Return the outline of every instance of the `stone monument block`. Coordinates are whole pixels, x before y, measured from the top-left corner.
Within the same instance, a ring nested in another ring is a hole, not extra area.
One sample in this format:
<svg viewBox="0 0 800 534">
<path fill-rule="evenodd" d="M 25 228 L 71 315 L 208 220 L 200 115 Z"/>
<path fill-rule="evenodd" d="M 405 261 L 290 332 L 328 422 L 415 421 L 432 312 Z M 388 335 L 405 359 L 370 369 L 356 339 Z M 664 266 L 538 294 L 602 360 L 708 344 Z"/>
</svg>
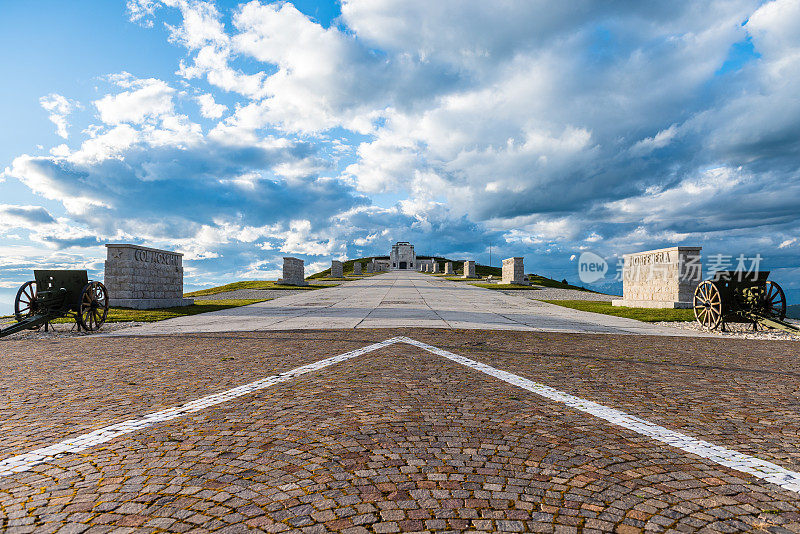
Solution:
<svg viewBox="0 0 800 534">
<path fill-rule="evenodd" d="M 182 254 L 169 251 L 128 244 L 107 244 L 107 258 L 105 262 L 104 284 L 109 292 L 109 302 L 111 306 L 141 309 L 148 309 L 191 305 L 195 301 L 183 297 L 183 279 Z"/>
<path fill-rule="evenodd" d="M 433 273 L 440 273 L 441 271 L 439 262 L 435 262 L 432 264 L 433 268 Z"/>
<path fill-rule="evenodd" d="M 445 265 L 444 274 L 448 275 L 452 275 L 454 274 L 452 262 L 446 262 Z"/>
<path fill-rule="evenodd" d="M 464 261 L 464 267 L 463 278 L 476 278 L 475 261 Z"/>
<path fill-rule="evenodd" d="M 375 271 L 375 265 L 373 261 L 369 261 L 367 264 L 367 273 L 374 273 Z"/>
<path fill-rule="evenodd" d="M 502 284 L 513 284 L 524 285 L 528 284 L 527 280 L 524 273 L 523 257 L 511 257 L 503 260 L 502 271 Z"/>
<path fill-rule="evenodd" d="M 276 282 L 276 283 L 284 285 L 305 286 L 309 283 L 305 281 L 304 270 L 304 260 L 292 257 L 284 257 L 283 272 L 283 277 Z"/>
<path fill-rule="evenodd" d="M 612 300 L 612 305 L 619 306 L 657 308 L 691 308 L 695 288 L 702 279 L 701 247 L 672 247 L 624 255 L 623 274 L 623 299 Z"/>
<path fill-rule="evenodd" d="M 343 277 L 343 270 L 342 261 L 332 260 L 331 265 L 331 270 L 330 277 L 339 278 Z"/>
<path fill-rule="evenodd" d="M 353 274 L 356 275 L 362 275 L 362 266 L 361 262 L 354 262 L 353 267 Z"/>
</svg>

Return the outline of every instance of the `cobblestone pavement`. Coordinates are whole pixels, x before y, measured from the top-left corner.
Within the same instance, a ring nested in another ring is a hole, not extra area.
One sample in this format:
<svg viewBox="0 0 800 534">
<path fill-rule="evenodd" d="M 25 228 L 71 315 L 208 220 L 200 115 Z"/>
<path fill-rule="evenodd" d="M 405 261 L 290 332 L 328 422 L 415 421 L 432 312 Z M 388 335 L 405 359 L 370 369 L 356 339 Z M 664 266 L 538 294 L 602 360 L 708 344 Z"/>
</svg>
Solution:
<svg viewBox="0 0 800 534">
<path fill-rule="evenodd" d="M 624 429 L 410 345 L 395 344 L 307 374 L 0 479 L 0 532 L 166 532 L 323 531 L 370 532 L 442 531 L 637 532 L 645 531 L 800 532 L 800 501 L 796 493 Z M 7 341 L 0 356 L 0 460 L 117 422 L 176 405 L 398 335 L 410 337 L 705 440 L 800 471 L 800 384 L 795 345 L 789 342 L 550 333 L 399 329 L 389 330 L 273 332 L 148 337 Z"/>
</svg>

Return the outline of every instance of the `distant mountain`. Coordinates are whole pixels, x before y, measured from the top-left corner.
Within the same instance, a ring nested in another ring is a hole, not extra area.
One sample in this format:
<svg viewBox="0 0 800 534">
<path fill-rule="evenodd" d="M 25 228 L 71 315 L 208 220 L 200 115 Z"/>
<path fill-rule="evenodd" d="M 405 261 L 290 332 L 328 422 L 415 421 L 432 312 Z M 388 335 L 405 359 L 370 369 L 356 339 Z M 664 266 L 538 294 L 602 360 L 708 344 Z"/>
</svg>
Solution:
<svg viewBox="0 0 800 534">
<path fill-rule="evenodd" d="M 797 305 L 791 305 L 787 307 L 787 317 L 795 319 L 800 319 L 800 304 L 795 304 Z"/>
</svg>

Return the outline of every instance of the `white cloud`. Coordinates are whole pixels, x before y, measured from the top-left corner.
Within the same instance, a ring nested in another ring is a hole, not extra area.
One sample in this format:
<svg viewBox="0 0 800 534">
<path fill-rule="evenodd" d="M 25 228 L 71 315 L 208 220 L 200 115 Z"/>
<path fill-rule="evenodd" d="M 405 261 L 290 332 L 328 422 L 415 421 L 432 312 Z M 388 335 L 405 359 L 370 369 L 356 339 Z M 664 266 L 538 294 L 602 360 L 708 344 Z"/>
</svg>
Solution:
<svg viewBox="0 0 800 534">
<path fill-rule="evenodd" d="M 175 90 L 162 80 L 154 79 L 134 79 L 125 73 L 113 79 L 119 86 L 133 89 L 119 93 L 115 95 L 107 95 L 93 103 L 98 110 L 101 119 L 104 123 L 112 125 L 128 122 L 138 124 L 150 119 L 156 118 L 173 113 L 174 109 L 173 97 Z"/>
<path fill-rule="evenodd" d="M 69 135 L 67 129 L 69 125 L 67 118 L 74 110 L 81 107 L 77 102 L 70 100 L 63 96 L 55 93 L 40 97 L 40 104 L 46 111 L 50 112 L 49 119 L 56 127 L 56 133 L 62 138 L 67 139 Z"/>
<path fill-rule="evenodd" d="M 196 97 L 196 99 L 200 106 L 201 115 L 206 118 L 217 119 L 221 117 L 228 109 L 225 105 L 216 103 L 213 95 L 207 93 Z"/>
</svg>

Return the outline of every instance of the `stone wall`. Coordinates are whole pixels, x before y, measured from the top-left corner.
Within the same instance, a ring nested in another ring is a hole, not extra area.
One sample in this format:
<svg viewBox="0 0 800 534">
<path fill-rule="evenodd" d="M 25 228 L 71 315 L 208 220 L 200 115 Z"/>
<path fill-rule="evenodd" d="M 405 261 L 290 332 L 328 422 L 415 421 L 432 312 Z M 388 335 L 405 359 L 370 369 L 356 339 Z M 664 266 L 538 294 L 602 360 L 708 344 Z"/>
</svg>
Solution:
<svg viewBox="0 0 800 534">
<path fill-rule="evenodd" d="M 141 309 L 148 309 L 188 305 L 193 304 L 194 300 L 183 298 L 183 277 L 182 254 L 169 251 L 128 244 L 107 244 L 107 258 L 105 262 L 104 284 L 109 292 L 109 302 L 111 306 Z"/>
<path fill-rule="evenodd" d="M 305 281 L 304 268 L 304 260 L 292 257 L 284 257 L 283 272 L 283 277 L 277 281 L 278 284 L 287 285 L 304 286 L 309 284 Z"/>
<path fill-rule="evenodd" d="M 523 284 L 527 283 L 525 279 L 523 259 L 522 257 L 511 257 L 503 260 L 502 269 L 502 284 Z"/>
<path fill-rule="evenodd" d="M 342 261 L 332 260 L 331 265 L 331 271 L 330 276 L 332 277 L 339 278 L 343 277 L 343 270 Z"/>
<path fill-rule="evenodd" d="M 475 271 L 475 261 L 467 260 L 469 261 L 464 261 L 464 267 L 463 278 L 476 278 Z"/>
<path fill-rule="evenodd" d="M 701 247 L 672 247 L 624 255 L 623 277 L 623 299 L 611 301 L 614 306 L 646 307 L 653 308 L 691 308 L 695 288 L 702 279 L 702 269 L 700 253 Z"/>
</svg>

